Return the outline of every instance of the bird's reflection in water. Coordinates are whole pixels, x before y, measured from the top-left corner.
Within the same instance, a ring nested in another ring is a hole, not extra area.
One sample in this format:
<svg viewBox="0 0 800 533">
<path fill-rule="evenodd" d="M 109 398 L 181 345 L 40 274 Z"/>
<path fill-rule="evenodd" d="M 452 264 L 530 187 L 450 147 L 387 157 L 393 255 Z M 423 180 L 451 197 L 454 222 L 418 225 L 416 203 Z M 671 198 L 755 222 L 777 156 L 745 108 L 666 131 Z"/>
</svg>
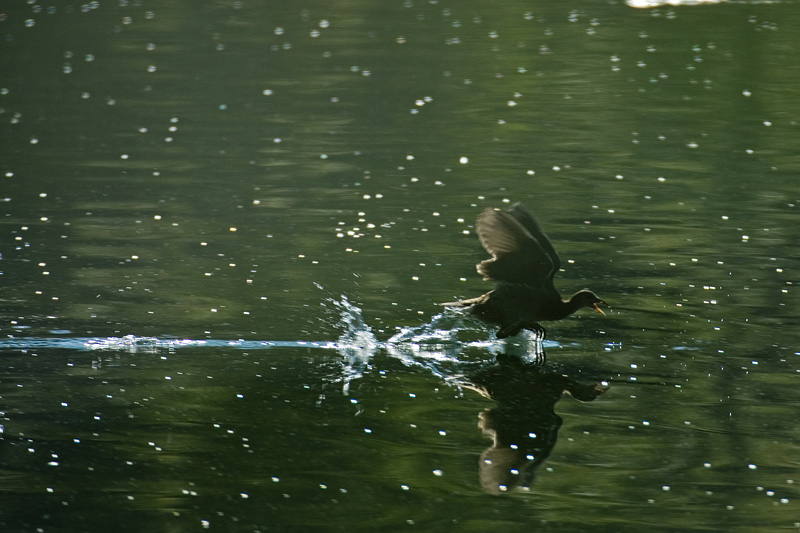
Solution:
<svg viewBox="0 0 800 533">
<path fill-rule="evenodd" d="M 498 494 L 517 488 L 529 488 L 535 478 L 537 469 L 550 454 L 556 442 L 562 419 L 554 411 L 555 405 L 565 391 L 579 401 L 586 402 L 594 400 L 608 388 L 607 382 L 580 383 L 556 370 L 543 365 L 544 356 L 543 351 L 535 363 L 526 362 L 514 355 L 498 355 L 497 364 L 485 368 L 468 377 L 463 385 L 497 402 L 497 406 L 481 412 L 479 426 L 493 441 L 492 445 L 480 455 L 480 483 L 487 493 Z"/>
</svg>

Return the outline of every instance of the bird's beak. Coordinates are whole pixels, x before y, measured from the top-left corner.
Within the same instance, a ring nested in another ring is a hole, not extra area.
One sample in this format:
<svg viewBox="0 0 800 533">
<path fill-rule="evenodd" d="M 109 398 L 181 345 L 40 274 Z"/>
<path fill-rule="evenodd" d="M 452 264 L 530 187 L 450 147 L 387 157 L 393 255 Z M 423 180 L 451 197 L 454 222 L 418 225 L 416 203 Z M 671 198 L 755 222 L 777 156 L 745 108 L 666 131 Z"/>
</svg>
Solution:
<svg viewBox="0 0 800 533">
<path fill-rule="evenodd" d="M 591 306 L 596 310 L 596 311 L 603 315 L 605 315 L 605 313 L 598 307 L 597 303 L 596 303 Z M 601 303 L 605 304 L 605 302 L 598 302 Z"/>
</svg>

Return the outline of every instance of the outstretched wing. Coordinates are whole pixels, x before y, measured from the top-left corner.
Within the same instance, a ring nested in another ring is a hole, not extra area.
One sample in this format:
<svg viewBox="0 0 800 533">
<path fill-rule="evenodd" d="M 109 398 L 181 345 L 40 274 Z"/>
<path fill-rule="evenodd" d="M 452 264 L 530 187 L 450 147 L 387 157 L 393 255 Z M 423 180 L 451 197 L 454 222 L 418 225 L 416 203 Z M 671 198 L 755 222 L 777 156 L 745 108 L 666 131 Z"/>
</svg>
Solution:
<svg viewBox="0 0 800 533">
<path fill-rule="evenodd" d="M 552 279 L 560 264 L 558 257 L 543 230 L 523 205 L 517 204 L 509 213 L 488 208 L 477 217 L 476 230 L 481 244 L 492 257 L 477 264 L 477 271 L 487 279 L 516 283 L 521 283 L 536 287 L 541 286 Z"/>
<path fill-rule="evenodd" d="M 540 245 L 542 251 L 547 255 L 554 266 L 554 275 L 561 267 L 560 259 L 551 242 L 540 223 L 530 211 L 521 203 L 516 203 L 509 212 L 512 216 L 518 220 Z"/>
</svg>

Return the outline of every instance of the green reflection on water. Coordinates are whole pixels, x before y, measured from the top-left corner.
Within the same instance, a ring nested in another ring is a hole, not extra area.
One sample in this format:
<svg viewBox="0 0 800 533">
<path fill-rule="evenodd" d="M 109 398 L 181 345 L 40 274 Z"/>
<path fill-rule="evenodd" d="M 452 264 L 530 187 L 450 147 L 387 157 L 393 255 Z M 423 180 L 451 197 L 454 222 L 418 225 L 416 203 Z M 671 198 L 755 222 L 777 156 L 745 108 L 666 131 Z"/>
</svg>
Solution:
<svg viewBox="0 0 800 533">
<path fill-rule="evenodd" d="M 381 349 L 352 375 L 344 395 L 342 354 L 292 348 L 251 353 L 215 348 L 146 353 L 79 353 L 41 348 L 5 349 L 2 385 L 4 458 L 0 523 L 9 531 L 58 528 L 100 531 L 123 518 L 130 530 L 221 528 L 274 531 L 313 527 L 377 529 L 528 530 L 771 530 L 796 523 L 797 439 L 795 428 L 797 355 L 795 279 L 797 239 L 797 71 L 793 67 L 798 3 L 631 9 L 623 5 L 424 3 L 315 5 L 117 2 L 83 6 L 11 6 L 2 18 L 0 229 L 0 327 L 5 336 L 46 338 L 55 330 L 77 337 L 123 336 L 332 342 L 340 338 L 341 295 L 358 305 L 378 341 L 433 321 L 439 302 L 486 292 L 473 266 L 484 257 L 472 227 L 480 209 L 523 201 L 539 215 L 566 264 L 556 283 L 566 294 L 588 285 L 612 305 L 607 317 L 579 314 L 547 328 L 560 347 L 549 348 L 549 360 L 611 378 L 611 390 L 592 404 L 560 400 L 561 436 L 530 492 L 490 498 L 478 485 L 478 458 L 489 443 L 476 427 L 478 414 L 495 403 L 443 381 L 442 376 Z M 471 347 L 459 355 L 467 364 L 494 360 L 490 348 Z M 490 332 L 467 322 L 474 338 L 488 338 Z"/>
</svg>

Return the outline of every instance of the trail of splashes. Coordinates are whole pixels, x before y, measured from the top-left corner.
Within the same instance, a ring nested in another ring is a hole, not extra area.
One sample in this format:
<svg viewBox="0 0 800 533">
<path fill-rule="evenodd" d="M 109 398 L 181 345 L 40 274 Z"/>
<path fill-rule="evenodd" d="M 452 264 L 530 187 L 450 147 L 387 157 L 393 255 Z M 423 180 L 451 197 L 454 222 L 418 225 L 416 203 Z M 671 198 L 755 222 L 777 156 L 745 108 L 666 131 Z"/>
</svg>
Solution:
<svg viewBox="0 0 800 533">
<path fill-rule="evenodd" d="M 457 315 L 450 311 L 446 311 L 431 318 L 430 324 L 424 324 L 414 327 L 406 327 L 402 329 L 388 340 L 387 344 L 391 345 L 405 343 L 440 344 L 452 344 L 457 345 L 463 342 L 459 337 L 463 321 L 461 316 Z"/>
<path fill-rule="evenodd" d="M 419 326 L 402 328 L 385 343 L 379 342 L 364 319 L 361 309 L 342 294 L 339 301 L 330 297 L 327 301 L 340 311 L 339 325 L 343 331 L 336 344 L 337 350 L 343 357 L 341 364 L 341 373 L 331 381 L 343 383 L 343 393 L 348 394 L 351 381 L 361 378 L 368 367 L 372 356 L 380 349 L 385 350 L 388 355 L 401 361 L 405 366 L 415 366 L 424 368 L 448 382 L 452 382 L 460 373 L 459 368 L 475 364 L 462 362 L 460 357 L 465 347 L 481 347 L 490 348 L 497 341 L 470 341 L 466 337 L 475 336 L 476 332 L 474 328 L 465 328 L 463 324 L 463 314 L 447 311 L 433 317 L 430 322 Z"/>
<path fill-rule="evenodd" d="M 340 310 L 339 326 L 344 330 L 336 343 L 337 350 L 343 357 L 341 380 L 344 384 L 342 392 L 347 393 L 351 381 L 361 377 L 370 360 L 380 345 L 371 329 L 365 322 L 360 308 L 350 302 L 346 296 L 342 295 L 340 300 L 328 299 L 332 304 Z"/>
<path fill-rule="evenodd" d="M 360 308 L 350 302 L 346 296 L 342 295 L 340 301 L 331 300 L 331 303 L 339 309 L 341 313 L 338 326 L 342 327 L 343 331 L 338 340 L 337 346 L 350 352 L 355 352 L 367 357 L 371 356 L 380 345 L 370 327 L 365 322 Z"/>
<path fill-rule="evenodd" d="M 419 326 L 402 328 L 385 343 L 385 349 L 390 356 L 400 360 L 407 366 L 421 366 L 446 381 L 450 381 L 452 377 L 452 369 L 461 364 L 460 356 L 465 346 L 489 346 L 490 342 L 480 343 L 466 341 L 463 337 L 465 332 L 470 331 L 463 328 L 463 316 L 447 310 L 433 317 L 430 322 Z"/>
<path fill-rule="evenodd" d="M 401 361 L 404 365 L 425 368 L 446 381 L 450 381 L 464 370 L 475 365 L 476 361 L 464 360 L 463 353 L 468 348 L 483 348 L 493 355 L 517 355 L 524 360 L 537 361 L 543 347 L 559 345 L 551 341 L 539 343 L 533 335 L 526 332 L 524 336 L 498 341 L 491 330 L 457 311 L 447 310 L 431 319 L 430 323 L 403 328 L 384 343 L 379 342 L 364 318 L 361 309 L 342 294 L 339 300 L 330 297 L 324 300 L 338 310 L 338 324 L 342 331 L 337 341 L 278 341 L 163 339 L 130 335 L 122 337 L 96 338 L 12 338 L 0 340 L 0 349 L 58 348 L 152 354 L 167 350 L 172 351 L 181 348 L 201 347 L 255 350 L 279 348 L 303 348 L 334 349 L 342 356 L 340 371 L 329 378 L 328 382 L 342 382 L 346 394 L 351 381 L 362 377 L 377 350 L 385 350 L 388 355 Z"/>
<path fill-rule="evenodd" d="M 330 381 L 342 383 L 342 392 L 348 395 L 351 382 L 362 377 L 376 351 L 383 348 L 390 356 L 400 360 L 407 366 L 422 366 L 446 381 L 451 381 L 453 372 L 443 369 L 445 365 L 450 366 L 459 364 L 458 355 L 463 348 L 463 344 L 458 338 L 458 330 L 461 323 L 459 318 L 451 314 L 444 313 L 433 318 L 430 323 L 414 327 L 403 328 L 385 343 L 380 343 L 363 317 L 362 310 L 342 294 L 340 301 L 329 297 L 328 301 L 340 311 L 339 325 L 343 330 L 337 342 L 337 350 L 343 357 L 341 364 L 341 373 Z"/>
<path fill-rule="evenodd" d="M 411 349 L 427 358 L 443 353 L 457 361 L 465 348 L 483 348 L 493 355 L 513 355 L 532 362 L 540 360 L 545 347 L 559 346 L 557 342 L 543 341 L 536 333 L 525 330 L 518 336 L 501 340 L 496 338 L 495 330 L 468 316 L 462 311 L 449 308 L 442 313 L 433 317 L 430 323 L 414 327 L 403 328 L 386 342 L 386 348 L 390 351 Z"/>
</svg>

